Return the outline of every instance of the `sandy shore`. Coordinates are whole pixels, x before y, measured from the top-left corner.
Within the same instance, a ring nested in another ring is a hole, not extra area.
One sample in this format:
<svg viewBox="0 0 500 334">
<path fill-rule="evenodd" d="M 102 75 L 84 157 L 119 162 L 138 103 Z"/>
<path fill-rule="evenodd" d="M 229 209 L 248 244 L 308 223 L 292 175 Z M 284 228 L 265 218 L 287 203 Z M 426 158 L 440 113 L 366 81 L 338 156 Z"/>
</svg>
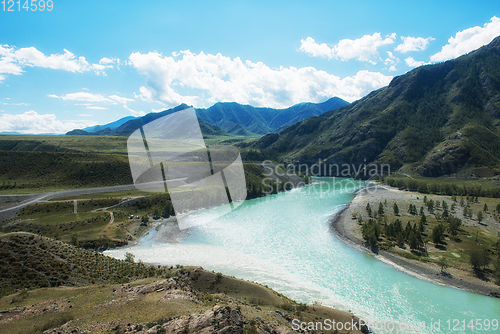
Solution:
<svg viewBox="0 0 500 334">
<path fill-rule="evenodd" d="M 353 247 L 366 252 L 381 261 L 391 265 L 397 269 L 410 275 L 442 285 L 446 285 L 484 295 L 500 297 L 500 287 L 491 282 L 486 282 L 471 276 L 467 271 L 451 268 L 447 268 L 443 274 L 439 267 L 433 263 L 426 263 L 408 259 L 390 251 L 380 250 L 372 251 L 362 238 L 361 227 L 356 219 L 352 219 L 352 214 L 365 211 L 366 204 L 378 202 L 406 199 L 411 201 L 416 199 L 418 194 L 400 190 L 384 186 L 375 185 L 361 190 L 352 202 L 345 207 L 330 218 L 330 229 L 340 240 Z"/>
</svg>

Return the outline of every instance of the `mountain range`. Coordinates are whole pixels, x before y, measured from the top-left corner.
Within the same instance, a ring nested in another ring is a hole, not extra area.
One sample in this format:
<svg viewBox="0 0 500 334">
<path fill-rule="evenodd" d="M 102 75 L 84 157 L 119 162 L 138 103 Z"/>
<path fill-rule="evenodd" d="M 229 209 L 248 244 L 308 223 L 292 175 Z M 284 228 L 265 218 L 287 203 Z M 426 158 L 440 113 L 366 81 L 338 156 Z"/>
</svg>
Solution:
<svg viewBox="0 0 500 334">
<path fill-rule="evenodd" d="M 113 130 L 130 120 L 136 119 L 138 117 L 130 116 L 126 116 L 116 121 L 103 125 L 97 125 L 89 127 L 82 129 L 83 131 L 90 132 L 96 132 L 108 128 Z"/>
<path fill-rule="evenodd" d="M 315 117 L 311 117 L 294 124 L 280 132 L 267 134 L 253 144 L 253 148 L 263 151 L 272 151 L 284 158 L 310 164 L 317 163 L 318 159 L 331 164 L 362 164 L 369 163 L 390 164 L 393 171 L 405 166 L 423 176 L 434 177 L 454 173 L 467 168 L 484 167 L 495 174 L 500 173 L 500 36 L 487 45 L 453 60 L 417 68 L 401 76 L 395 77 L 388 86 L 372 92 L 365 97 L 348 105 Z"/>
<path fill-rule="evenodd" d="M 322 103 L 301 103 L 285 109 L 259 108 L 248 105 L 243 105 L 233 102 L 220 102 L 207 109 L 195 109 L 201 125 L 203 134 L 222 134 L 227 133 L 235 135 L 261 135 L 286 128 L 287 126 L 312 116 L 317 116 L 329 111 L 348 104 L 349 103 L 337 97 L 334 97 Z M 81 130 L 74 130 L 67 133 L 69 135 L 129 135 L 137 128 L 151 121 L 166 115 L 188 107 L 185 103 L 179 106 L 157 113 L 151 113 L 139 118 L 123 118 L 117 121 L 104 125 L 91 127 Z"/>
</svg>

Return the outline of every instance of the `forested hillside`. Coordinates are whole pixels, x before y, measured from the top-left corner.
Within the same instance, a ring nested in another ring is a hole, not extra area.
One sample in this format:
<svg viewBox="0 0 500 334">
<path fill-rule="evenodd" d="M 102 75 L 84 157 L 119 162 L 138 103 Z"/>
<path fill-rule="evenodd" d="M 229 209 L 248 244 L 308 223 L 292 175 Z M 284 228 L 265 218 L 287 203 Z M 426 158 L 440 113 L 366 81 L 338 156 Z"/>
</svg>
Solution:
<svg viewBox="0 0 500 334">
<path fill-rule="evenodd" d="M 389 163 L 393 172 L 405 165 L 422 176 L 438 176 L 454 173 L 464 168 L 475 167 L 486 167 L 493 173 L 499 170 L 500 162 L 500 66 L 500 37 L 496 37 L 490 44 L 459 58 L 442 63 L 420 67 L 393 79 L 389 86 L 380 89 L 349 105 L 316 117 L 312 117 L 291 126 L 279 134 L 268 134 L 254 144 L 254 148 L 264 151 L 273 151 L 285 158 L 312 164 L 323 158 L 328 163 L 335 164 Z"/>
</svg>

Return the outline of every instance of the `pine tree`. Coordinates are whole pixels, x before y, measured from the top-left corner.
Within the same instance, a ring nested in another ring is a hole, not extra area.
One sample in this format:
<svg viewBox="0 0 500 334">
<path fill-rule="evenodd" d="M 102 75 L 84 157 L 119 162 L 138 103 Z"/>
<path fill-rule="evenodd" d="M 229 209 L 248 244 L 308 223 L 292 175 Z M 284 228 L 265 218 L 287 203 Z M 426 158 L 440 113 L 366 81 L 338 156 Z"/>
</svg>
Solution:
<svg viewBox="0 0 500 334">
<path fill-rule="evenodd" d="M 372 212 L 371 207 L 369 203 L 368 202 L 366 206 L 366 210 L 367 212 L 369 217 L 373 216 L 372 215 Z"/>
<path fill-rule="evenodd" d="M 418 244 L 417 239 L 414 232 L 412 231 L 411 230 L 409 237 L 409 243 L 410 249 L 414 250 L 418 249 Z"/>
<path fill-rule="evenodd" d="M 404 237 L 407 242 L 409 239 L 409 237 L 413 229 L 412 228 L 411 224 L 408 222 L 405 228 L 404 233 Z"/>
<path fill-rule="evenodd" d="M 378 209 L 378 215 L 380 216 L 384 216 L 384 208 L 382 203 L 380 201 Z"/>
<path fill-rule="evenodd" d="M 483 219 L 483 215 L 482 211 L 479 211 L 477 214 L 477 218 L 478 222 L 481 222 Z"/>
<path fill-rule="evenodd" d="M 448 230 L 453 239 L 454 238 L 455 238 L 458 233 L 458 229 L 459 229 L 462 223 L 462 222 L 459 218 L 453 217 L 451 217 L 449 221 L 449 223 Z"/>
<path fill-rule="evenodd" d="M 394 233 L 396 236 L 403 231 L 401 221 L 399 219 L 395 219 L 397 220 L 394 223 Z"/>
<path fill-rule="evenodd" d="M 425 232 L 425 226 L 423 220 L 422 222 L 422 218 L 419 223 L 419 230 L 421 234 Z"/>
<path fill-rule="evenodd" d="M 427 201 L 427 207 L 429 212 L 432 213 L 433 213 L 434 209 L 434 201 L 431 199 Z"/>
<path fill-rule="evenodd" d="M 399 214 L 399 208 L 396 202 L 395 202 L 393 207 L 394 213 L 397 217 Z"/>
<path fill-rule="evenodd" d="M 444 228 L 442 224 L 440 224 L 433 228 L 433 230 L 431 236 L 433 241 L 436 245 L 442 243 L 444 235 Z"/>
<path fill-rule="evenodd" d="M 483 209 L 484 212 L 488 212 L 488 207 L 486 203 L 485 202 Z"/>
<path fill-rule="evenodd" d="M 402 233 L 403 232 L 399 232 L 396 237 L 396 242 L 399 246 L 403 246 L 404 244 L 404 237 Z"/>
</svg>

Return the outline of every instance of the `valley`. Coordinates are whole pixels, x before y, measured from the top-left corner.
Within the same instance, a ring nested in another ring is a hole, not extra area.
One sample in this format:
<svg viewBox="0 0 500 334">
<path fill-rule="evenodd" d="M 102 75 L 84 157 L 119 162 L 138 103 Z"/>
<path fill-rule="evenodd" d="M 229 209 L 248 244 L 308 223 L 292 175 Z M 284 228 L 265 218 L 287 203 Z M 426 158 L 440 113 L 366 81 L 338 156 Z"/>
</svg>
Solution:
<svg viewBox="0 0 500 334">
<path fill-rule="evenodd" d="M 0 235 L 2 258 L 0 327 L 9 332 L 78 331 L 128 333 L 181 331 L 194 332 L 284 333 L 291 330 L 294 317 L 307 322 L 331 318 L 343 321 L 382 320 L 405 324 L 466 313 L 467 300 L 475 308 L 469 311 L 478 317 L 498 315 L 500 290 L 500 75 L 500 36 L 489 44 L 453 60 L 419 67 L 393 79 L 389 84 L 350 104 L 337 97 L 321 103 L 300 103 L 285 109 L 259 108 L 231 102 L 219 102 L 206 109 L 195 109 L 206 145 L 232 145 L 240 150 L 247 193 L 239 208 L 212 220 L 223 207 L 212 205 L 217 189 L 201 185 L 205 197 L 194 197 L 202 211 L 189 211 L 189 217 L 200 222 L 182 233 L 170 233 L 179 229 L 171 196 L 189 194 L 190 188 L 181 186 L 169 192 L 138 191 L 133 184 L 127 147 L 128 136 L 144 124 L 187 108 L 186 104 L 140 117 L 127 117 L 108 124 L 70 131 L 65 136 L 31 135 L 0 135 Z M 360 168 L 345 174 L 327 172 L 314 164 L 336 166 L 388 166 L 387 171 L 373 174 L 360 173 Z M 184 167 L 197 166 L 198 161 L 182 161 Z M 456 287 L 465 291 L 456 291 L 427 281 Z M 287 174 L 288 166 L 293 166 L 297 173 Z M 420 278 L 414 280 L 393 268 Z"/>
</svg>

